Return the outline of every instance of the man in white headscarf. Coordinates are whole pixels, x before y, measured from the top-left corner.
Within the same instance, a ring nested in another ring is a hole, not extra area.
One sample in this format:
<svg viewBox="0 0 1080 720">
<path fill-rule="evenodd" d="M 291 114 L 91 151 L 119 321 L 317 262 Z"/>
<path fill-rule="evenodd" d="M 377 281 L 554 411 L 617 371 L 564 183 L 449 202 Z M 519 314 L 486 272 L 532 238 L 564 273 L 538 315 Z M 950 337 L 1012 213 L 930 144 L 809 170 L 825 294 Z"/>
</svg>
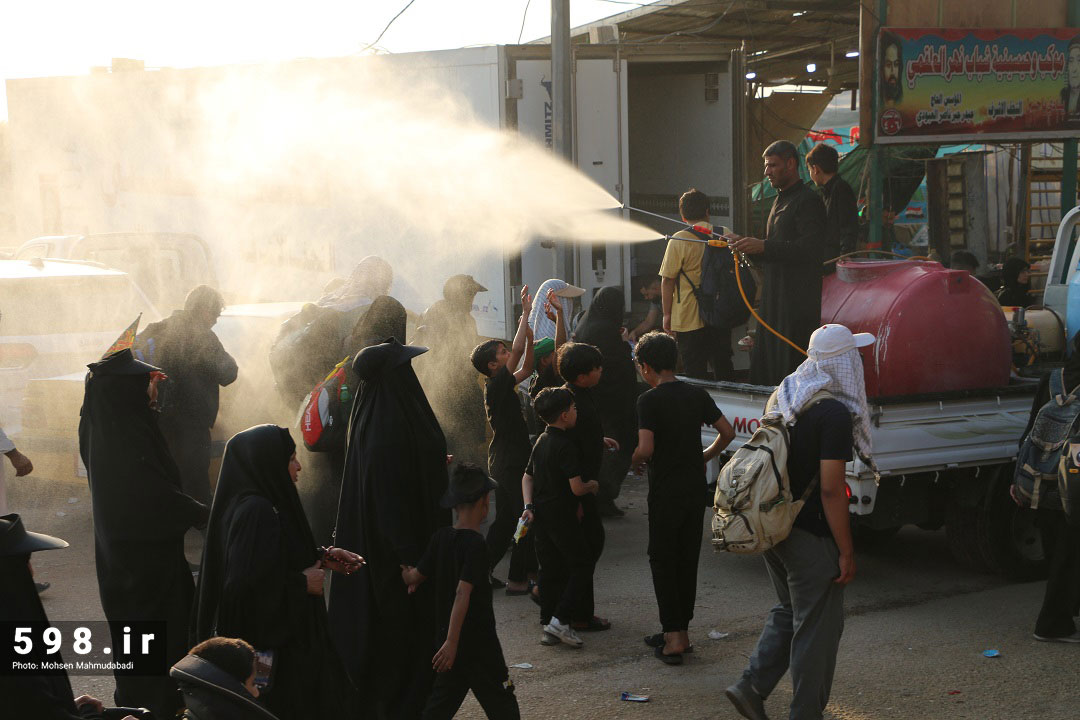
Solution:
<svg viewBox="0 0 1080 720">
<path fill-rule="evenodd" d="M 810 493 L 787 539 L 764 553 L 767 569 L 778 596 L 778 604 L 771 609 L 764 630 L 740 680 L 727 689 L 726 695 L 743 717 L 753 720 L 765 719 L 764 701 L 790 668 L 793 686 L 790 718 L 820 719 L 829 697 L 843 623 L 843 588 L 856 574 L 844 466 L 853 459 L 853 448 L 866 463 L 874 468 L 862 362 L 858 349 L 875 343 L 875 336 L 865 333 L 854 334 L 844 325 L 828 324 L 811 334 L 807 360 L 783 380 L 768 403 L 766 415 L 781 414 L 790 431 L 788 478 L 793 497 L 799 497 L 817 482 L 821 491 Z"/>
</svg>

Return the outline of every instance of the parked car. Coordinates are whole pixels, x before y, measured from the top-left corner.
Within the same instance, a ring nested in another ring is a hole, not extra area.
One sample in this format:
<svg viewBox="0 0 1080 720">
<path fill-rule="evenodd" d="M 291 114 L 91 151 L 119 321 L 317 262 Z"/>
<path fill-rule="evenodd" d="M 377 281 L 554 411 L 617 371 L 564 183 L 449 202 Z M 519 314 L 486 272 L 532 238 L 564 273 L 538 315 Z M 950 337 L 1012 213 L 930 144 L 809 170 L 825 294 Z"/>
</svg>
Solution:
<svg viewBox="0 0 1080 720">
<path fill-rule="evenodd" d="M 210 470 L 211 482 L 215 483 L 225 442 L 236 432 L 259 423 L 294 424 L 298 408 L 285 408 L 274 388 L 268 358 L 269 348 L 283 322 L 297 312 L 303 303 L 284 302 L 229 306 L 224 309 L 214 330 L 227 350 L 240 366 L 237 381 L 221 390 L 220 413 L 212 433 L 213 461 Z M 36 476 L 55 481 L 73 482 L 87 475 L 79 457 L 77 431 L 85 374 L 85 369 L 72 373 L 33 380 L 27 386 L 23 402 L 24 426 L 19 446 L 34 458 Z"/>
<path fill-rule="evenodd" d="M 92 261 L 121 270 L 131 275 L 134 281 L 159 308 L 166 312 L 181 307 L 187 292 L 198 284 L 216 285 L 216 276 L 213 269 L 211 252 L 205 241 L 197 235 L 187 233 L 133 232 L 38 237 L 24 243 L 14 252 L 15 259 L 53 258 Z"/>
<path fill-rule="evenodd" d="M 126 273 L 94 263 L 38 259 L 31 260 L 0 260 L 0 421 L 9 434 L 19 435 L 22 422 L 21 405 L 25 388 L 31 380 L 85 370 L 85 365 L 99 358 L 141 312 L 143 324 L 159 319 L 157 308 Z M 38 412 L 49 412 L 43 406 Z"/>
</svg>

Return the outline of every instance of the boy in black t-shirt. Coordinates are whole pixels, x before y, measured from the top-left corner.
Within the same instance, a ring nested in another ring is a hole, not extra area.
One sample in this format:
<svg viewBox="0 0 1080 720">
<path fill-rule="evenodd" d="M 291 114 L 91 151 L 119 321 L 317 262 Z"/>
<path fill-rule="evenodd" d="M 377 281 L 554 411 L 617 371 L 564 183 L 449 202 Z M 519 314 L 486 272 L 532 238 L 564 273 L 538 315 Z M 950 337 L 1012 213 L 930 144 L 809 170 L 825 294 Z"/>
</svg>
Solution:
<svg viewBox="0 0 1080 720">
<path fill-rule="evenodd" d="M 455 508 L 457 517 L 455 526 L 440 529 L 433 535 L 423 556 L 415 568 L 402 567 L 402 578 L 411 593 L 428 578 L 433 578 L 440 638 L 445 638 L 431 661 L 437 675 L 422 716 L 426 720 L 449 719 L 455 716 L 470 688 L 489 718 L 519 720 L 520 713 L 496 631 L 485 541 L 478 531 L 489 510 L 488 493 L 497 486 L 479 467 L 463 463 L 456 467 L 441 503 L 444 508 Z"/>
<path fill-rule="evenodd" d="M 582 343 L 567 343 L 560 348 L 557 359 L 558 371 L 566 382 L 564 387 L 571 392 L 577 411 L 577 421 L 569 433 L 578 449 L 583 481 L 588 482 L 599 479 L 605 449 L 619 450 L 618 442 L 604 435 L 602 421 L 592 391 L 601 379 L 603 356 L 596 347 Z M 605 535 L 594 493 L 581 497 L 581 523 L 586 551 L 590 558 L 592 567 L 588 581 L 584 586 L 574 611 L 574 629 L 581 631 L 600 631 L 611 629 L 611 622 L 595 615 L 593 574 L 605 542 Z"/>
<path fill-rule="evenodd" d="M 682 664 L 682 654 L 692 649 L 687 628 L 693 616 L 704 511 L 702 497 L 706 482 L 704 464 L 718 455 L 734 438 L 735 432 L 705 390 L 678 380 L 675 375 L 678 353 L 676 341 L 662 332 L 651 332 L 641 337 L 636 348 L 636 359 L 642 378 L 653 388 L 638 397 L 639 441 L 632 460 L 635 465 L 649 462 L 648 516 L 649 524 L 649 559 L 663 632 L 645 638 L 645 643 L 655 648 L 655 656 L 667 664 Z M 716 429 L 717 437 L 703 453 L 701 446 L 701 425 L 709 425 Z"/>
<path fill-rule="evenodd" d="M 487 378 L 484 395 L 487 418 L 493 432 L 488 452 L 488 472 L 496 481 L 496 516 L 488 531 L 487 540 L 490 566 L 492 570 L 502 559 L 511 543 L 517 519 L 522 512 L 523 504 L 520 488 L 520 480 L 529 456 L 530 448 L 529 434 L 516 387 L 533 373 L 532 330 L 527 322 L 532 304 L 527 285 L 521 291 L 522 313 L 512 347 L 508 350 L 502 341 L 490 340 L 475 347 L 470 358 L 472 365 Z M 506 589 L 508 595 L 528 595 L 528 557 L 534 552 L 531 540 L 527 537 L 512 549 Z M 502 584 L 498 581 L 492 581 L 497 586 Z"/>
<path fill-rule="evenodd" d="M 572 394 L 564 388 L 548 388 L 540 392 L 534 402 L 534 409 L 547 426 L 536 442 L 522 481 L 522 490 L 525 501 L 523 517 L 529 522 L 540 563 L 540 589 L 541 621 L 545 624 L 542 644 L 562 642 L 576 648 L 582 647 L 583 642 L 572 627 L 573 610 L 580 601 L 583 587 L 591 581 L 593 563 L 579 518 L 580 498 L 594 496 L 600 487 L 596 480 L 583 482 L 576 445 L 568 432 L 576 423 L 577 413 Z"/>
</svg>

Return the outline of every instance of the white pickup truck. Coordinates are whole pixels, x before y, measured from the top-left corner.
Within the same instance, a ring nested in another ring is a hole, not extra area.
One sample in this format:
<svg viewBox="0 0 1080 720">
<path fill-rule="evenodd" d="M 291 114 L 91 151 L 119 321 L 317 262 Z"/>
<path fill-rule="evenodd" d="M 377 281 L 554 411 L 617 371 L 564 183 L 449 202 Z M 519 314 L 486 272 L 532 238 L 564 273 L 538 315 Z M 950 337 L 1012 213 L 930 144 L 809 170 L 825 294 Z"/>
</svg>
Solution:
<svg viewBox="0 0 1080 720">
<path fill-rule="evenodd" d="M 935 531 L 945 525 L 951 552 L 964 563 L 1020 578 L 1039 572 L 1044 556 L 1033 515 L 1014 506 L 1008 494 L 1019 439 L 1027 422 L 1037 384 L 1020 380 L 1008 387 L 921 396 L 870 399 L 874 453 L 880 480 L 858 459 L 848 464 L 847 473 L 851 514 L 857 540 L 865 544 L 886 539 L 907 523 Z M 737 435 L 730 448 L 738 448 L 757 427 L 773 387 L 687 380 L 705 387 L 734 428 Z M 713 460 L 706 475 L 714 481 L 720 470 L 720 460 Z M 708 427 L 702 434 L 703 444 L 711 443 L 715 433 Z"/>
<path fill-rule="evenodd" d="M 1017 508 L 1008 495 L 1020 438 L 1026 426 L 1038 382 L 1015 377 L 1009 386 L 951 393 L 869 399 L 875 460 L 880 472 L 880 481 L 858 459 L 847 466 L 850 509 L 857 542 L 867 543 L 885 539 L 907 523 L 934 530 L 945 527 L 951 550 L 959 561 L 1019 579 L 1037 575 L 1044 567 L 1043 548 L 1033 512 Z M 1069 339 L 1080 329 L 1080 313 L 1068 314 L 1069 284 L 1080 266 L 1080 206 L 1065 214 L 1059 228 L 1042 303 L 1067 319 Z M 687 380 L 704 386 L 736 430 L 732 450 L 747 440 L 757 426 L 772 387 Z M 712 461 L 707 476 L 714 481 L 719 472 L 720 460 Z M 710 427 L 703 431 L 702 443 L 710 444 L 715 434 Z"/>
</svg>

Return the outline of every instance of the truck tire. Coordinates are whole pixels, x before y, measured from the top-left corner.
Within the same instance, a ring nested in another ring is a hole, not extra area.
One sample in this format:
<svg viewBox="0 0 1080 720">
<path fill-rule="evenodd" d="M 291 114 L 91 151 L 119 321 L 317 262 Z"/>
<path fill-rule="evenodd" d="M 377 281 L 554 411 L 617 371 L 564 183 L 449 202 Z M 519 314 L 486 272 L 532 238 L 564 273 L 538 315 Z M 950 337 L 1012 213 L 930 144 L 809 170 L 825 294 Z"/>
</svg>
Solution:
<svg viewBox="0 0 1080 720">
<path fill-rule="evenodd" d="M 1012 482 L 1014 465 L 999 465 L 991 472 L 985 495 L 978 509 L 976 520 L 977 551 L 986 567 L 1013 581 L 1024 581 L 1045 578 L 1047 570 L 1047 563 L 1042 545 L 1037 513 L 1033 510 L 1018 507 L 1010 496 L 1009 488 Z"/>
</svg>

